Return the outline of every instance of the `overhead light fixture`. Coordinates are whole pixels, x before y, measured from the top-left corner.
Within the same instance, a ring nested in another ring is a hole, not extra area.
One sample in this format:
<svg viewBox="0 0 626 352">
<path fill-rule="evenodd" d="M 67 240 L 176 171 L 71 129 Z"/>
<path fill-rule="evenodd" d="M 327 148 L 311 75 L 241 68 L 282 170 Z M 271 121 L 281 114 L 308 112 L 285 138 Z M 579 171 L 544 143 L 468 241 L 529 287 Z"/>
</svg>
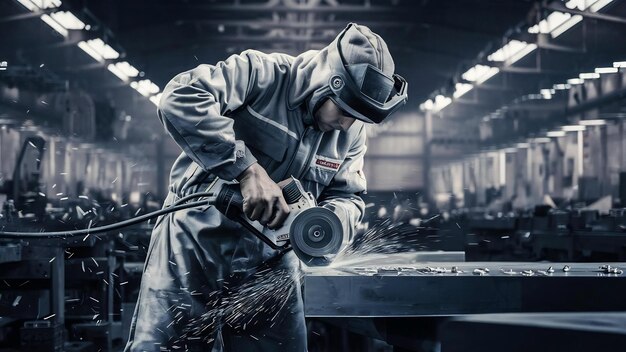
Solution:
<svg viewBox="0 0 626 352">
<path fill-rule="evenodd" d="M 124 60 L 123 62 L 119 62 L 114 65 L 125 75 L 129 77 L 136 77 L 139 75 L 139 71 L 133 66 Z"/>
<path fill-rule="evenodd" d="M 595 73 L 601 74 L 614 73 L 618 72 L 618 68 L 614 67 L 603 67 L 599 68 L 595 68 Z"/>
<path fill-rule="evenodd" d="M 592 12 L 596 12 L 598 11 L 613 1 L 614 0 L 570 0 L 565 3 L 565 6 L 570 9 L 577 9 L 581 11 L 588 9 Z"/>
<path fill-rule="evenodd" d="M 553 89 L 556 90 L 566 90 L 572 87 L 571 86 L 570 84 L 555 84 L 554 86 L 553 84 Z"/>
<path fill-rule="evenodd" d="M 435 97 L 433 109 L 434 112 L 438 112 L 440 111 L 447 106 L 453 101 L 450 97 L 446 97 L 442 95 L 438 95 Z"/>
<path fill-rule="evenodd" d="M 99 62 L 103 62 L 104 60 L 100 54 L 84 41 L 82 41 L 77 44 L 78 47 L 97 61 Z"/>
<path fill-rule="evenodd" d="M 606 120 L 602 119 L 591 119 L 589 120 L 583 120 L 579 121 L 579 125 L 584 126 L 597 126 L 606 125 Z"/>
<path fill-rule="evenodd" d="M 554 11 L 543 20 L 541 20 L 538 24 L 531 26 L 528 30 L 529 33 L 536 34 L 540 33 L 545 34 L 550 34 L 554 38 L 559 36 L 568 30 L 581 21 L 584 18 L 580 15 L 575 15 L 573 16 L 569 14 L 557 11 Z"/>
<path fill-rule="evenodd" d="M 580 78 L 571 78 L 573 79 L 568 79 L 567 82 L 570 85 L 579 85 L 584 83 L 584 80 Z"/>
<path fill-rule="evenodd" d="M 136 90 L 141 94 L 146 97 L 159 93 L 160 90 L 159 87 L 148 79 L 143 80 L 130 82 L 131 87 Z"/>
<path fill-rule="evenodd" d="M 52 8 L 56 8 L 61 6 L 62 2 L 61 0 L 30 0 L 34 3 L 40 8 L 43 9 Z"/>
<path fill-rule="evenodd" d="M 522 58 L 531 53 L 537 49 L 537 45 L 533 43 L 529 44 L 527 44 L 524 48 L 516 53 L 510 57 L 509 61 L 509 65 L 514 63 L 518 61 Z"/>
<path fill-rule="evenodd" d="M 149 98 L 152 103 L 156 106 L 158 107 L 162 94 L 163 93 L 158 93 L 160 94 L 154 95 Z"/>
<path fill-rule="evenodd" d="M 453 94 L 454 99 L 459 98 L 471 90 L 474 87 L 470 84 L 464 83 L 459 83 L 455 84 L 455 90 Z"/>
<path fill-rule="evenodd" d="M 537 138 L 533 138 L 530 140 L 534 143 L 538 143 L 539 144 L 543 143 L 547 143 L 551 142 L 551 139 L 546 137 L 539 137 Z"/>
<path fill-rule="evenodd" d="M 600 77 L 599 73 L 581 73 L 580 75 L 579 73 L 579 78 L 584 80 L 585 79 L 596 79 Z"/>
<path fill-rule="evenodd" d="M 622 61 L 618 62 L 614 62 L 613 64 L 613 67 L 617 68 L 621 68 L 626 67 L 626 61 Z"/>
<path fill-rule="evenodd" d="M 562 24 L 550 32 L 551 36 L 554 38 L 556 38 L 583 20 L 583 17 L 580 15 L 575 15 L 568 19 Z"/>
<path fill-rule="evenodd" d="M 33 12 L 37 11 L 41 9 L 56 8 L 61 6 L 61 0 L 17 0 L 17 1 L 29 10 Z"/>
<path fill-rule="evenodd" d="M 585 126 L 581 125 L 566 125 L 561 127 L 562 131 L 567 132 L 572 132 L 583 131 L 587 128 Z"/>
<path fill-rule="evenodd" d="M 503 62 L 508 61 L 509 64 L 512 64 L 520 59 L 536 48 L 536 45 L 527 43 L 523 41 L 511 40 L 504 46 L 487 57 L 489 61 Z M 533 50 L 528 50 L 529 46 L 534 46 Z"/>
<path fill-rule="evenodd" d="M 16 0 L 26 8 L 32 12 L 39 10 L 39 7 L 29 0 Z"/>
<path fill-rule="evenodd" d="M 111 60 L 119 58 L 119 53 L 114 49 L 99 38 L 86 41 L 82 41 L 78 43 L 78 47 L 80 48 L 95 59 L 100 62 L 104 62 L 105 59 L 111 59 Z"/>
<path fill-rule="evenodd" d="M 544 100 L 545 99 L 551 99 L 552 95 L 555 94 L 555 90 L 553 89 L 542 89 L 541 88 L 540 93 Z"/>
<path fill-rule="evenodd" d="M 597 12 L 612 2 L 614 1 L 612 0 L 599 0 L 589 6 L 589 10 L 592 12 Z"/>
<path fill-rule="evenodd" d="M 40 15 L 41 20 L 53 29 L 64 37 L 67 37 L 69 33 L 67 29 L 65 28 L 51 17 L 49 15 L 45 14 L 41 16 Z"/>
<path fill-rule="evenodd" d="M 570 9 L 574 9 L 578 8 L 578 10 L 583 11 L 585 10 L 588 5 L 588 1 L 586 0 L 570 0 L 565 3 L 565 6 Z"/>
<path fill-rule="evenodd" d="M 420 105 L 420 109 L 424 111 L 428 110 L 432 110 L 434 106 L 434 103 L 432 99 L 429 99 Z"/>
<path fill-rule="evenodd" d="M 547 137 L 554 137 L 552 138 L 559 137 L 564 137 L 566 135 L 565 131 L 551 131 L 546 133 Z"/>
<path fill-rule="evenodd" d="M 98 38 L 87 41 L 88 46 L 89 45 L 105 59 L 115 59 L 119 58 L 119 53 L 109 45 L 105 43 L 102 39 Z"/>
<path fill-rule="evenodd" d="M 129 77 L 122 72 L 115 64 L 109 64 L 107 67 L 107 69 L 115 75 L 121 80 L 125 82 L 127 82 L 129 78 Z"/>
<path fill-rule="evenodd" d="M 59 11 L 51 14 L 50 17 L 66 29 L 71 30 L 80 30 L 84 29 L 86 25 L 71 12 L 67 11 Z"/>
<path fill-rule="evenodd" d="M 473 82 L 477 84 L 480 84 L 492 77 L 500 71 L 497 67 L 492 67 L 484 65 L 478 64 L 462 74 L 462 78 L 470 82 Z"/>
<path fill-rule="evenodd" d="M 569 19 L 571 18 L 571 15 L 569 14 L 557 11 L 553 11 L 555 12 L 550 13 L 547 17 L 528 29 L 528 32 L 534 34 L 540 33 L 547 34 L 551 32 L 555 29 L 563 24 Z"/>
</svg>

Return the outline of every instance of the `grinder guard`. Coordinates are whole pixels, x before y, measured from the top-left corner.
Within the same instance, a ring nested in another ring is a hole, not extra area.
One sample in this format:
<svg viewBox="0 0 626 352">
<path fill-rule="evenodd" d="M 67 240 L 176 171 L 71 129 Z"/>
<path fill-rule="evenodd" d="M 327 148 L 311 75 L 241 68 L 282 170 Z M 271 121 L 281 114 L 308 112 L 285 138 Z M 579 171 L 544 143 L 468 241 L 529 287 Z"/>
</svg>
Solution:
<svg viewBox="0 0 626 352">
<path fill-rule="evenodd" d="M 327 208 L 321 207 L 314 207 L 305 210 L 298 214 L 290 226 L 290 241 L 294 251 L 300 260 L 309 266 L 322 266 L 329 265 L 333 258 L 339 251 L 342 247 L 344 243 L 344 235 L 343 226 L 339 218 L 334 212 Z"/>
</svg>

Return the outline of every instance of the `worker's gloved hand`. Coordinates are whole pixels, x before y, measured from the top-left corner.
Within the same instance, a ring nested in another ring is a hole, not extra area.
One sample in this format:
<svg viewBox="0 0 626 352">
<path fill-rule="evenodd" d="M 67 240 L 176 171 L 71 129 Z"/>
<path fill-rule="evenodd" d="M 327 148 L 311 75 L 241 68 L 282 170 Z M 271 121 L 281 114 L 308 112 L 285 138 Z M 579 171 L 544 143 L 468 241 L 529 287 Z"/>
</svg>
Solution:
<svg viewBox="0 0 626 352">
<path fill-rule="evenodd" d="M 238 178 L 243 199 L 243 210 L 245 215 L 252 220 L 257 220 L 263 225 L 273 229 L 280 227 L 289 214 L 289 208 L 283 196 L 282 188 L 271 179 L 265 170 L 258 163 L 254 163 L 243 172 Z"/>
</svg>

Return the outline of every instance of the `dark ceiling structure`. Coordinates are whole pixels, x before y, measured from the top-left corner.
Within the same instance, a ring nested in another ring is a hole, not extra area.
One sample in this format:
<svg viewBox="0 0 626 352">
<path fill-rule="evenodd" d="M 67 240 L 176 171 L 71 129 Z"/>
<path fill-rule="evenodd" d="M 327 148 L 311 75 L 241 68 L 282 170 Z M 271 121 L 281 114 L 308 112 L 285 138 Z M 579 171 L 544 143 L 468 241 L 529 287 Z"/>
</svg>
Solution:
<svg viewBox="0 0 626 352">
<path fill-rule="evenodd" d="M 348 22 L 355 22 L 369 26 L 386 40 L 394 56 L 397 71 L 410 82 L 408 111 L 417 111 L 424 102 L 439 95 L 452 96 L 457 83 L 467 83 L 462 74 L 478 63 L 488 64 L 487 56 L 511 40 L 537 44 L 537 50 L 513 65 L 500 64 L 500 74 L 444 110 L 442 114 L 450 118 L 478 119 L 521 96 L 537 92 L 595 67 L 612 64 L 610 59 L 623 56 L 626 52 L 616 29 L 626 24 L 626 4 L 614 0 L 600 13 L 569 6 L 572 1 L 490 1 L 468 0 L 445 1 L 371 0 L 218 0 L 212 1 L 190 0 L 110 0 L 106 1 L 66 0 L 57 8 L 30 12 L 17 0 L 0 2 L 0 30 L 11 35 L 3 36 L 2 59 L 23 69 L 12 71 L 17 81 L 34 80 L 60 88 L 68 81 L 111 101 L 114 106 L 136 116 L 148 116 L 157 131 L 160 127 L 153 117 L 154 107 L 148 100 L 128 89 L 128 83 L 121 82 L 106 69 L 109 64 L 124 60 L 132 63 L 140 72 L 136 80 L 148 78 L 162 89 L 171 77 L 202 63 L 213 63 L 246 49 L 255 49 L 267 52 L 285 52 L 293 55 L 327 45 Z M 582 16 L 584 21 L 557 39 L 542 33 L 529 33 L 528 29 L 556 11 L 572 16 Z M 69 11 L 89 25 L 88 29 L 72 30 L 64 37 L 53 31 L 40 20 L 40 16 L 60 10 Z M 96 62 L 77 48 L 78 42 L 100 37 L 120 54 L 118 59 Z"/>
<path fill-rule="evenodd" d="M 307 50 L 325 47 L 349 21 L 369 26 L 387 41 L 397 63 L 397 71 L 411 78 L 410 94 L 414 108 L 418 100 L 429 94 L 458 70 L 459 64 L 472 59 L 490 42 L 498 39 L 513 25 L 525 20 L 535 4 L 531 1 L 479 1 L 475 0 L 443 1 L 358 0 L 336 1 L 306 0 L 234 1 L 78 1 L 69 1 L 73 8 L 89 10 L 110 29 L 130 56 L 162 86 L 174 75 L 199 63 L 212 63 L 249 48 L 269 52 L 284 52 L 294 55 Z"/>
</svg>

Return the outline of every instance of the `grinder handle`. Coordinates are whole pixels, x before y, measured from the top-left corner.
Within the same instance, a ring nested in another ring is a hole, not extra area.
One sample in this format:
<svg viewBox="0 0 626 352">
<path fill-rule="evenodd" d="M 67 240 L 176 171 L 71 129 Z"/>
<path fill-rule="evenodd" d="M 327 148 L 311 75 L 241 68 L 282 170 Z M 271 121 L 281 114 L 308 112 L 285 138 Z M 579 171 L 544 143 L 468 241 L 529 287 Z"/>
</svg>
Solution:
<svg viewBox="0 0 626 352">
<path fill-rule="evenodd" d="M 221 187 L 219 192 L 215 200 L 214 206 L 223 214 L 230 219 L 238 222 L 260 239 L 274 249 L 284 248 L 275 244 L 270 240 L 260 231 L 252 225 L 243 213 L 243 197 L 238 183 L 224 183 Z M 284 198 L 288 204 L 292 204 L 298 201 L 303 195 L 303 189 L 299 181 L 292 177 L 292 180 L 282 188 Z"/>
<path fill-rule="evenodd" d="M 240 186 L 238 183 L 232 183 L 228 184 L 223 184 L 216 199 L 216 206 L 222 213 L 228 217 L 234 217 L 243 211 L 243 197 L 241 193 Z M 297 179 L 291 177 L 291 181 L 282 188 L 283 195 L 287 204 L 292 204 L 297 202 L 303 195 L 303 191 L 302 187 Z"/>
</svg>

